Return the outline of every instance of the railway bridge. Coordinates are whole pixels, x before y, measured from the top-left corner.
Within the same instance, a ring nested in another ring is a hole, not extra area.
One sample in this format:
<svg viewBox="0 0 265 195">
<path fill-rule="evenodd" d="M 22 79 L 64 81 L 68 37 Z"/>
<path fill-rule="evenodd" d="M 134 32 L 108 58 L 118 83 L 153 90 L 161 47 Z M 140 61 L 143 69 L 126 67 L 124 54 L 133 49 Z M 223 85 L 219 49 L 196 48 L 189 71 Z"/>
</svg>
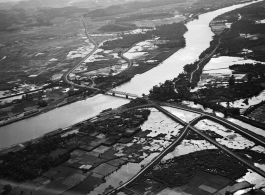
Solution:
<svg viewBox="0 0 265 195">
<path fill-rule="evenodd" d="M 112 90 L 108 90 L 110 91 L 105 91 L 105 93 L 103 94 L 108 95 L 117 96 L 115 95 L 123 96 L 127 99 L 130 99 L 128 98 L 133 99 L 141 97 L 135 94 L 125 92 Z"/>
</svg>

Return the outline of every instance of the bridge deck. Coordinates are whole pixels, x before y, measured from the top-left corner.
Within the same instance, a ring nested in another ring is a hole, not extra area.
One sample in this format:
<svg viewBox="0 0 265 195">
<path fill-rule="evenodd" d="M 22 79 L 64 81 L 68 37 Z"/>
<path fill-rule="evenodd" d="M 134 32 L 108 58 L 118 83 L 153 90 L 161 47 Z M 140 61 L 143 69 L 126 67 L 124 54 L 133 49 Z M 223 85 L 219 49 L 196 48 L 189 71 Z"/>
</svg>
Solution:
<svg viewBox="0 0 265 195">
<path fill-rule="evenodd" d="M 133 97 L 140 97 L 138 95 L 124 92 L 118 91 L 110 90 L 105 93 L 112 93 L 122 95 L 127 95 Z"/>
</svg>

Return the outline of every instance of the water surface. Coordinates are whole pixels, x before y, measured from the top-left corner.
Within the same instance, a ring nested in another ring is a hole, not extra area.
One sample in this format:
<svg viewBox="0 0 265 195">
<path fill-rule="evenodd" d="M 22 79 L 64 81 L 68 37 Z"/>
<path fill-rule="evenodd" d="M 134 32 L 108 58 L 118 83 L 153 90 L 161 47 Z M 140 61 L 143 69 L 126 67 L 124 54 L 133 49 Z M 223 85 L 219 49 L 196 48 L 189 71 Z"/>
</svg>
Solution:
<svg viewBox="0 0 265 195">
<path fill-rule="evenodd" d="M 115 108 L 128 102 L 128 100 L 109 96 L 98 95 L 94 97 L 83 101 L 79 101 L 34 117 L 7 125 L 0 128 L 0 148 L 6 147 L 38 137 L 46 133 L 59 128 L 63 128 L 94 116 L 98 114 L 101 111 L 108 108 Z M 184 65 L 194 62 L 205 49 L 209 47 L 210 43 L 214 34 L 212 32 L 209 24 L 212 19 L 223 13 L 251 4 L 252 3 L 243 3 L 245 4 L 236 5 L 200 15 L 198 20 L 195 20 L 187 23 L 188 32 L 184 35 L 186 39 L 186 48 L 181 49 L 155 68 L 140 75 L 135 76 L 131 81 L 117 88 L 118 91 L 122 91 L 140 95 L 143 93 L 148 94 L 150 89 L 155 85 L 178 76 L 179 73 L 183 72 Z"/>
</svg>

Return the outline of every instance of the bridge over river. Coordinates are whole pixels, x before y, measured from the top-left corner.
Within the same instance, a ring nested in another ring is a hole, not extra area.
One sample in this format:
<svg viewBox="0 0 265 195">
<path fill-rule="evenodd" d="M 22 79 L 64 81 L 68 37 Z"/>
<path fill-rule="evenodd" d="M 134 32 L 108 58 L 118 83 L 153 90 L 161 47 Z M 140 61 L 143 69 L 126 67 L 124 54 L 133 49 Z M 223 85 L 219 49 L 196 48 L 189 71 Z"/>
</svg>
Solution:
<svg viewBox="0 0 265 195">
<path fill-rule="evenodd" d="M 125 92 L 112 90 L 108 90 L 110 91 L 107 91 L 103 94 L 107 95 L 111 95 L 114 96 L 118 95 L 120 97 L 124 96 L 126 99 L 133 98 L 137 98 L 141 97 L 135 94 Z"/>
</svg>

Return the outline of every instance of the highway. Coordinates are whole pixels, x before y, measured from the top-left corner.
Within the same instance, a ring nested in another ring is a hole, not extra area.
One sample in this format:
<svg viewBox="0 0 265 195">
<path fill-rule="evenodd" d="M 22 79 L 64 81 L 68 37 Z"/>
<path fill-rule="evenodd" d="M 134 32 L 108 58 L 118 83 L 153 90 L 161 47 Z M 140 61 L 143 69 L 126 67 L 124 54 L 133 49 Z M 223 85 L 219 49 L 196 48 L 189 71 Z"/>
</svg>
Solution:
<svg viewBox="0 0 265 195">
<path fill-rule="evenodd" d="M 199 114 L 201 114 L 201 120 L 205 118 L 211 120 L 234 130 L 240 134 L 242 134 L 249 138 L 250 138 L 255 142 L 265 147 L 265 138 L 262 137 L 256 134 L 249 130 L 235 124 L 227 120 L 213 115 L 215 114 L 206 113 L 202 111 L 197 110 L 190 108 L 186 108 L 182 106 L 179 106 L 175 104 L 163 103 L 159 103 L 159 105 L 164 106 L 168 106 L 176 108 L 182 110 Z"/>
<path fill-rule="evenodd" d="M 220 118 L 207 113 L 205 113 L 201 111 L 196 111 L 193 109 L 179 107 L 176 105 L 169 104 L 165 103 L 164 106 L 168 106 L 195 113 L 201 114 L 202 115 L 198 117 L 187 123 L 163 108 L 159 105 L 154 102 L 153 101 L 153 106 L 155 108 L 169 117 L 176 122 L 180 124 L 185 127 L 180 133 L 174 142 L 173 142 L 163 151 L 156 157 L 146 166 L 140 171 L 132 178 L 128 181 L 117 188 L 107 193 L 109 195 L 115 194 L 135 181 L 143 174 L 149 170 L 158 163 L 162 160 L 162 158 L 175 148 L 175 147 L 181 143 L 181 142 L 185 137 L 189 131 L 190 130 L 191 130 L 202 136 L 206 140 L 217 147 L 225 152 L 230 156 L 234 157 L 246 166 L 252 170 L 259 174 L 265 178 L 265 172 L 257 167 L 256 167 L 250 162 L 231 151 L 229 148 L 218 143 L 194 127 L 193 128 L 193 124 L 195 124 L 204 117 L 208 117 L 214 119 L 215 119 L 223 123 L 225 123 L 229 126 L 233 127 L 233 129 L 238 129 L 238 131 L 242 131 L 245 133 L 249 133 L 244 131 L 246 130 L 241 129 L 232 123 Z M 253 139 L 257 140 L 260 139 L 251 134 L 248 135 Z M 264 139 L 263 140 L 259 140 L 261 143 L 265 144 Z M 152 107 L 150 104 L 146 106 L 148 107 Z"/>
<path fill-rule="evenodd" d="M 224 151 L 230 156 L 234 157 L 235 158 L 252 170 L 259 174 L 260 175 L 265 178 L 265 172 L 259 168 L 253 165 L 253 163 L 251 163 L 245 159 L 241 157 L 233 152 L 228 148 L 227 147 L 222 145 L 215 141 L 211 138 L 207 136 L 199 130 L 192 126 L 189 128 L 195 132 L 200 135 L 209 142 L 214 145 L 218 148 L 223 150 Z"/>
<path fill-rule="evenodd" d="M 98 48 L 98 45 L 92 38 L 89 34 L 83 16 L 82 18 L 82 22 L 85 29 L 85 32 L 88 39 L 93 43 L 94 47 L 92 51 L 91 51 L 81 60 L 73 67 L 68 70 L 64 74 L 62 77 L 63 81 L 68 84 L 75 87 L 80 88 L 86 88 L 100 90 L 100 89 L 92 87 L 82 86 L 84 85 L 79 85 L 74 83 L 70 80 L 69 79 L 69 75 L 78 67 L 86 60 L 92 55 L 93 55 Z M 131 68 L 131 67 L 133 63 L 132 61 L 124 56 L 122 52 L 120 55 L 120 57 L 128 63 L 128 68 L 127 68 L 118 74 L 120 74 L 125 71 L 126 71 Z M 126 50 L 127 51 L 131 49 L 134 45 L 133 46 Z"/>
<path fill-rule="evenodd" d="M 177 117 L 176 116 L 172 116 L 174 117 L 171 117 L 174 121 L 183 125 L 187 127 L 186 128 L 180 132 L 180 133 L 175 141 L 171 143 L 168 147 L 157 156 L 146 166 L 140 171 L 132 178 L 128 181 L 117 188 L 113 190 L 106 194 L 114 194 L 123 188 L 124 188 L 133 182 L 142 174 L 143 174 L 154 166 L 159 162 L 161 161 L 163 157 L 169 153 L 170 151 L 174 150 L 175 147 L 180 144 L 187 134 L 189 129 L 189 125 Z M 154 104 L 154 107 L 160 110 L 162 108 Z"/>
<path fill-rule="evenodd" d="M 84 87 L 86 86 L 76 84 L 69 80 L 69 74 L 71 73 L 87 59 L 92 55 L 93 55 L 96 50 L 98 49 L 98 45 L 92 38 L 89 34 L 83 17 L 82 18 L 82 22 L 85 29 L 85 32 L 88 39 L 93 43 L 94 47 L 92 51 L 87 54 L 84 58 L 73 67 L 68 70 L 64 74 L 62 77 L 63 81 L 68 84 L 78 88 L 90 88 L 88 87 Z M 100 90 L 96 88 L 91 88 L 91 89 L 95 89 Z"/>
</svg>

